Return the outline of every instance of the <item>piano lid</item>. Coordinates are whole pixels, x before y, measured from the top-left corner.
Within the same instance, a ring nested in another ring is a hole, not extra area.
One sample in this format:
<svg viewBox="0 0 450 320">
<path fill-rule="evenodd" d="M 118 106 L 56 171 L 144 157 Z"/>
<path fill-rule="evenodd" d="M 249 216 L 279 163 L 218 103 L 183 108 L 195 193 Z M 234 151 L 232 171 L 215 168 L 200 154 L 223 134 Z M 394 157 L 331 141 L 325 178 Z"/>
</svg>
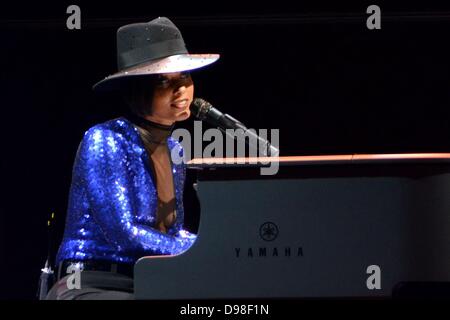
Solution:
<svg viewBox="0 0 450 320">
<path fill-rule="evenodd" d="M 244 157 L 222 158 L 195 158 L 187 162 L 188 168 L 195 169 L 225 167 L 258 167 L 268 165 L 272 162 L 278 162 L 280 166 L 301 165 L 342 164 L 363 164 L 396 163 L 450 163 L 450 153 L 404 153 L 400 154 L 358 154 L 336 155 L 322 155 L 300 156 L 263 157 Z"/>
</svg>

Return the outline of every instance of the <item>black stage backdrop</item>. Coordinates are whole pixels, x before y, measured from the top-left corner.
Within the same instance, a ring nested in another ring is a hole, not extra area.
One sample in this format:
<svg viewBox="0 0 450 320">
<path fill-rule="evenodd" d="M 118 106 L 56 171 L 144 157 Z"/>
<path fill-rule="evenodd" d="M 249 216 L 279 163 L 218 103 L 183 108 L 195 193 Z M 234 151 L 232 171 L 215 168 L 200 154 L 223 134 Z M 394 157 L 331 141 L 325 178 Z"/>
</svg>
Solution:
<svg viewBox="0 0 450 320">
<path fill-rule="evenodd" d="M 93 3 L 85 1 L 63 2 L 57 4 L 42 3 L 1 5 L 0 26 L 1 57 L 0 61 L 2 150 L 1 163 L 2 172 L 1 231 L 1 297 L 5 299 L 34 299 L 40 272 L 47 255 L 47 218 L 54 211 L 56 218 L 52 251 L 56 250 L 62 235 L 74 156 L 84 132 L 93 125 L 121 115 L 125 108 L 116 96 L 92 94 L 91 88 L 94 83 L 116 71 L 115 40 L 117 27 L 129 23 L 147 21 L 159 16 L 168 16 L 180 29 L 191 53 L 219 53 L 223 56 L 215 65 L 193 73 L 197 96 L 206 98 L 222 111 L 230 114 L 252 128 L 280 128 L 280 155 L 306 155 L 356 153 L 450 152 L 450 95 L 450 49 L 448 45 L 450 30 L 450 5 L 426 3 L 416 4 L 349 3 L 342 5 L 332 1 L 296 4 L 270 3 L 248 4 L 236 2 L 174 2 L 163 4 L 148 2 Z M 199 205 L 190 186 L 194 178 L 190 173 L 185 198 L 186 226 L 195 233 L 199 218 Z M 382 30 L 368 30 L 366 26 L 368 4 L 379 4 L 382 12 Z M 66 25 L 66 7 L 75 3 L 81 7 L 81 30 L 67 30 Z M 177 125 L 192 129 L 191 119 Z"/>
</svg>

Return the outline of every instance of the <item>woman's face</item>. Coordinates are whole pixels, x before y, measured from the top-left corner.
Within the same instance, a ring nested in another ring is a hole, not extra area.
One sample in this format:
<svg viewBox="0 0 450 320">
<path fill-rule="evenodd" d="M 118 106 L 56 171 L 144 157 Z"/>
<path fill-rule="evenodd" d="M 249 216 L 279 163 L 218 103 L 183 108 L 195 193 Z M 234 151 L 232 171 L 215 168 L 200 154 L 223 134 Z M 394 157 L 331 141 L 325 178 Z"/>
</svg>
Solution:
<svg viewBox="0 0 450 320">
<path fill-rule="evenodd" d="M 190 115 L 190 111 L 189 107 L 193 99 L 194 93 L 194 85 L 189 72 L 178 72 L 174 73 L 167 73 L 158 75 L 154 89 L 153 99 L 151 111 L 146 117 L 150 120 L 161 124 L 170 125 L 177 121 L 182 121 L 188 119 Z"/>
</svg>

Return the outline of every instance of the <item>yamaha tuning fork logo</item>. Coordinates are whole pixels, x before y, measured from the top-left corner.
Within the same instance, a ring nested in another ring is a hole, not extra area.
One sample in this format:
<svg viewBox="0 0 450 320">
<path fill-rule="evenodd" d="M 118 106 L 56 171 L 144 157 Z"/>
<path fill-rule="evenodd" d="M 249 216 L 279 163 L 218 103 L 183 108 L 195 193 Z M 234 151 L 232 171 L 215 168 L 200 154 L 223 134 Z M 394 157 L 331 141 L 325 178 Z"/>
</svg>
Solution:
<svg viewBox="0 0 450 320">
<path fill-rule="evenodd" d="M 278 229 L 277 225 L 271 222 L 266 222 L 262 224 L 260 228 L 260 238 L 266 241 L 272 241 L 276 239 L 278 235 Z"/>
<path fill-rule="evenodd" d="M 280 233 L 280 228 L 274 222 L 266 221 L 259 226 L 259 239 L 261 240 L 257 246 L 235 247 L 234 249 L 236 258 L 258 258 L 297 257 L 303 257 L 303 248 L 300 246 L 282 245 L 284 246 L 276 246 L 276 241 L 279 237 Z M 274 245 L 270 246 L 267 246 L 269 243 Z"/>
</svg>

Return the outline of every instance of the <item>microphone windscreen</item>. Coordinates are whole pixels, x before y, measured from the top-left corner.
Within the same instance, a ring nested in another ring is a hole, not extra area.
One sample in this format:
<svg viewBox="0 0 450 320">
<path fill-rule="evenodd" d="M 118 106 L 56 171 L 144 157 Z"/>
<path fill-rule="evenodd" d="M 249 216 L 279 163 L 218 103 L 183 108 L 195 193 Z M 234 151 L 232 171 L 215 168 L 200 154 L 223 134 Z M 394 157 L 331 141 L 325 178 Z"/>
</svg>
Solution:
<svg viewBox="0 0 450 320">
<path fill-rule="evenodd" d="M 203 120 L 211 107 L 211 104 L 205 100 L 200 98 L 194 98 L 194 99 L 191 104 L 190 107 L 191 112 L 193 113 L 195 117 L 201 120 Z"/>
</svg>

